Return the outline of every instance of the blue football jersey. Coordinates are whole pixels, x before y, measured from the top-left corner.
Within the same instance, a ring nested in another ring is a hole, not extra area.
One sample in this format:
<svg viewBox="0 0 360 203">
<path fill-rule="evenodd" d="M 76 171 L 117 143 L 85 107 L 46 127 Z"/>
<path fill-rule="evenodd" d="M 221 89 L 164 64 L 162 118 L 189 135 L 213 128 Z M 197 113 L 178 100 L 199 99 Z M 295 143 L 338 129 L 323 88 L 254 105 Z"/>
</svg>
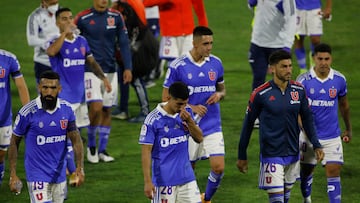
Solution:
<svg viewBox="0 0 360 203">
<path fill-rule="evenodd" d="M 152 181 L 155 186 L 170 186 L 181 185 L 195 180 L 195 176 L 189 159 L 188 148 L 189 131 L 181 119 L 178 113 L 174 115 L 168 114 L 162 107 L 163 103 L 157 106 L 153 111 L 148 114 L 141 129 L 139 140 L 139 144 L 149 145 L 153 145 L 151 156 L 152 160 Z M 187 110 L 191 113 L 191 108 L 187 106 Z"/>
<path fill-rule="evenodd" d="M 60 75 L 60 83 L 62 87 L 59 97 L 71 103 L 80 103 L 84 102 L 85 98 L 85 91 L 84 78 L 86 57 L 92 54 L 91 53 L 89 46 L 85 38 L 81 36 L 76 36 L 72 41 L 65 39 L 62 47 L 57 55 L 52 57 L 49 57 L 52 69 Z M 50 44 L 55 42 L 54 39 Z"/>
<path fill-rule="evenodd" d="M 309 72 L 299 76 L 298 81 L 304 85 L 309 100 L 309 104 L 313 112 L 316 129 L 319 139 L 329 139 L 337 137 L 341 134 L 340 129 L 338 118 L 338 98 L 347 95 L 347 89 L 346 78 L 339 72 L 331 68 L 329 75 L 326 79 L 322 80 L 317 77 L 313 69 L 312 68 Z"/>
<path fill-rule="evenodd" d="M 0 102 L 1 107 L 0 110 L 0 127 L 8 126 L 11 125 L 12 121 L 12 113 L 11 98 L 10 81 L 10 77 L 14 78 L 21 77 L 22 77 L 22 75 L 19 70 L 20 70 L 20 65 L 15 55 L 7 51 L 0 49 L 0 93 L 1 97 Z"/>
<path fill-rule="evenodd" d="M 205 59 L 203 63 L 199 64 L 195 63 L 190 54 L 191 53 L 187 53 L 172 62 L 169 66 L 163 86 L 166 88 L 169 88 L 171 84 L 175 82 L 180 81 L 184 83 L 188 86 L 190 92 L 189 101 L 188 103 L 192 105 L 196 105 L 200 104 L 206 106 L 208 111 L 201 119 L 199 123 L 199 126 L 203 132 L 203 135 L 206 136 L 213 133 L 222 131 L 221 120 L 220 107 L 219 103 L 208 105 L 206 103 L 210 96 L 216 92 L 216 84 L 224 82 L 223 78 L 224 72 L 223 66 L 221 60 L 215 56 L 211 55 Z"/>
<path fill-rule="evenodd" d="M 67 142 L 68 123 L 75 122 L 75 116 L 68 102 L 58 99 L 56 108 L 52 111 L 47 111 L 42 108 L 40 97 L 38 97 L 34 100 L 33 100 L 21 108 L 14 123 L 13 133 L 17 136 L 24 137 L 26 146 L 25 151 L 25 163 L 26 177 L 27 181 L 40 181 L 52 183 L 59 183 L 66 180 L 66 164 Z"/>
</svg>

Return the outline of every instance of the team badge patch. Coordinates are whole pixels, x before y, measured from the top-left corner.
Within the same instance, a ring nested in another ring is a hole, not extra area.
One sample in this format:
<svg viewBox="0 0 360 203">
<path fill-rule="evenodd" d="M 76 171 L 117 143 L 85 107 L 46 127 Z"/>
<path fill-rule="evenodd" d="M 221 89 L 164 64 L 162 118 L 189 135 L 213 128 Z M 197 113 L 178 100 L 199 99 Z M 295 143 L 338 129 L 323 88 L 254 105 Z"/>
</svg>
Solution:
<svg viewBox="0 0 360 203">
<path fill-rule="evenodd" d="M 329 91 L 329 97 L 331 98 L 335 98 L 337 94 L 337 89 L 333 88 L 330 88 Z"/>
<path fill-rule="evenodd" d="M 67 128 L 68 124 L 68 120 L 66 119 L 62 119 L 64 120 L 60 120 L 60 125 L 62 130 L 65 130 Z"/>
<path fill-rule="evenodd" d="M 213 81 L 216 79 L 216 72 L 212 71 L 209 71 L 208 74 L 210 80 Z"/>
<path fill-rule="evenodd" d="M 190 73 L 188 73 L 187 77 L 189 78 L 187 79 L 192 79 L 192 74 Z"/>
<path fill-rule="evenodd" d="M 0 78 L 4 78 L 5 76 L 6 70 L 0 66 Z"/>
<path fill-rule="evenodd" d="M 292 92 L 291 93 L 291 97 L 293 101 L 298 101 L 299 99 L 299 93 L 296 91 Z"/>
</svg>

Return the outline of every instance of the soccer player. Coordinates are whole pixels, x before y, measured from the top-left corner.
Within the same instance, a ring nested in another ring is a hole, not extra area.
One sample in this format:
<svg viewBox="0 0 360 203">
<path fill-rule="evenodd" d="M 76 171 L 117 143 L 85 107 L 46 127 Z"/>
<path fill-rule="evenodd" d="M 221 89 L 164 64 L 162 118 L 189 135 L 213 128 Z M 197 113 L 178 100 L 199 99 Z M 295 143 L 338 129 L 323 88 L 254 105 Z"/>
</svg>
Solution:
<svg viewBox="0 0 360 203">
<path fill-rule="evenodd" d="M 295 0 L 255 1 L 249 1 L 247 2 L 252 6 L 256 6 L 253 29 L 252 30 L 251 43 L 249 53 L 249 62 L 251 66 L 253 75 L 252 90 L 264 83 L 268 69 L 268 59 L 271 53 L 277 50 L 282 49 L 289 51 L 293 44 L 296 28 L 296 23 Z"/>
<path fill-rule="evenodd" d="M 73 33 L 76 28 L 73 22 L 73 18 L 71 10 L 68 8 L 60 8 L 56 13 L 56 24 L 59 28 L 61 34 L 51 41 L 50 41 L 47 52 L 50 57 L 50 60 L 52 69 L 60 75 L 60 82 L 62 85 L 62 90 L 59 94 L 60 98 L 69 102 L 76 116 L 76 125 L 78 129 L 88 127 L 90 122 L 88 116 L 88 110 L 85 101 L 85 86 L 84 82 L 85 64 L 88 64 L 91 69 L 97 77 L 103 80 L 104 86 L 107 92 L 111 92 L 111 85 L 109 81 L 105 76 L 101 68 L 94 58 L 92 54 L 85 38 Z M 74 156 L 70 139 L 68 143 L 67 168 L 70 174 L 75 173 L 75 166 L 73 160 Z M 70 184 L 72 184 L 72 178 L 70 178 Z"/>
<path fill-rule="evenodd" d="M 20 70 L 20 65 L 15 55 L 5 50 L 0 49 L 0 92 L 1 98 L 0 102 L 1 106 L 0 115 L 0 187 L 1 185 L 5 171 L 5 158 L 7 149 L 9 145 L 12 132 L 12 107 L 10 83 L 10 78 L 12 78 L 18 90 L 19 97 L 22 105 L 24 105 L 30 101 L 28 89 L 23 76 Z"/>
<path fill-rule="evenodd" d="M 86 100 L 89 105 L 89 114 L 90 124 L 88 128 L 88 143 L 87 158 L 90 163 L 98 163 L 99 159 L 105 162 L 110 162 L 115 160 L 110 156 L 106 150 L 111 129 L 111 107 L 116 104 L 116 100 L 118 92 L 118 82 L 115 61 L 115 48 L 117 43 L 120 50 L 124 65 L 123 83 L 130 83 L 132 80 L 132 66 L 131 55 L 127 30 L 123 19 L 120 13 L 112 9 L 108 9 L 108 0 L 93 0 L 93 7 L 80 12 L 75 19 L 75 23 L 80 30 L 82 35 L 86 38 L 88 42 L 95 59 L 100 65 L 103 71 L 110 82 L 112 88 L 111 92 L 103 92 L 101 86 L 101 81 L 86 65 L 85 80 L 85 90 Z M 99 143 L 98 150 L 96 150 L 96 139 L 97 129 L 99 129 Z"/>
<path fill-rule="evenodd" d="M 224 172 L 225 163 L 224 159 L 225 151 L 224 142 L 221 124 L 220 106 L 219 101 L 225 97 L 224 69 L 221 60 L 217 57 L 211 54 L 213 43 L 213 32 L 209 28 L 202 26 L 197 26 L 193 32 L 193 48 L 184 55 L 173 61 L 170 65 L 164 82 L 162 98 L 165 102 L 168 98 L 168 91 L 171 84 L 178 81 L 184 82 L 190 90 L 189 104 L 196 115 L 196 119 L 204 135 L 204 142 L 200 145 L 195 143 L 190 139 L 189 149 L 190 159 L 195 169 L 195 161 L 202 159 L 209 159 L 211 169 L 209 175 L 204 198 L 204 202 L 209 202 L 219 186 Z"/>
<path fill-rule="evenodd" d="M 26 34 L 28 43 L 28 45 L 34 47 L 34 71 L 37 83 L 39 83 L 39 77 L 42 72 L 47 70 L 51 70 L 49 58 L 46 52 L 46 45 L 49 40 L 60 32 L 56 24 L 55 13 L 59 7 L 58 0 L 41 0 L 41 6 L 35 9 L 29 16 L 27 20 Z"/>
<path fill-rule="evenodd" d="M 305 37 L 309 35 L 311 43 L 310 45 L 311 51 L 311 55 L 314 51 L 314 47 L 320 43 L 321 37 L 323 33 L 323 26 L 322 19 L 330 19 L 332 10 L 332 0 L 326 0 L 325 8 L 322 10 L 321 0 L 296 0 L 297 16 L 297 32 L 296 32 L 299 37 L 296 37 L 294 42 L 295 48 L 295 53 L 299 67 L 300 67 L 300 73 L 304 73 L 307 71 L 306 64 L 306 53 L 304 43 Z"/>
<path fill-rule="evenodd" d="M 184 54 L 189 51 L 192 47 L 192 32 L 195 26 L 194 18 L 193 13 L 193 7 L 198 19 L 198 24 L 202 26 L 208 26 L 208 20 L 206 15 L 205 8 L 203 0 L 178 0 L 168 1 L 148 0 L 144 0 L 143 2 L 146 8 L 147 7 L 159 6 L 159 20 L 161 36 L 160 47 L 159 54 L 160 52 L 160 58 L 169 61 L 169 62 Z"/>
<path fill-rule="evenodd" d="M 83 147 L 79 132 L 76 127 L 75 120 L 75 116 L 68 102 L 58 98 L 58 94 L 61 88 L 59 75 L 55 72 L 51 71 L 44 71 L 40 76 L 38 88 L 40 95 L 21 108 L 16 118 L 13 132 L 9 149 L 10 177 L 9 187 L 11 191 L 18 192 L 16 186 L 20 180 L 16 173 L 16 169 L 19 146 L 23 137 L 25 140 L 25 158 L 24 163 L 28 190 L 31 202 L 63 202 L 66 194 L 66 168 L 67 138 L 72 140 L 76 161 L 76 175 L 79 180 L 76 186 L 80 186 L 84 182 L 83 159 Z"/>
<path fill-rule="evenodd" d="M 299 174 L 299 135 L 300 129 L 298 123 L 298 115 L 302 116 L 301 117 L 304 129 L 314 147 L 317 159 L 321 160 L 324 155 L 319 142 L 317 138 L 311 110 L 309 106 L 304 87 L 291 80 L 292 70 L 291 54 L 286 51 L 281 50 L 273 52 L 270 56 L 269 61 L 271 70 L 273 74 L 273 79 L 263 84 L 252 92 L 248 105 L 240 137 L 237 166 L 241 173 L 246 173 L 248 169 L 247 150 L 253 128 L 253 125 L 256 118 L 260 119 L 259 139 L 260 145 L 260 163 L 259 188 L 267 191 L 270 203 L 288 202 L 290 197 L 290 191 Z"/>
<path fill-rule="evenodd" d="M 302 83 L 305 88 L 314 117 L 314 120 L 319 140 L 324 149 L 325 157 L 321 164 L 325 167 L 327 182 L 327 190 L 329 202 L 334 203 L 341 202 L 341 188 L 340 175 L 341 167 L 344 162 L 343 157 L 343 151 L 341 137 L 345 143 L 350 142 L 352 137 L 352 129 L 350 119 L 350 109 L 347 97 L 347 86 L 345 76 L 331 67 L 332 61 L 332 48 L 327 44 L 321 43 L 314 48 L 314 54 L 313 58 L 315 65 L 310 71 L 298 77 L 298 81 Z M 300 136 L 301 162 L 301 186 L 302 194 L 306 203 L 311 202 L 311 196 L 313 177 L 313 172 L 316 165 L 314 158 L 314 152 L 311 143 L 309 143 L 307 133 L 302 132 Z M 341 134 L 338 112 L 340 112 L 345 125 L 345 129 Z"/>
<path fill-rule="evenodd" d="M 188 140 L 190 136 L 198 143 L 202 142 L 203 138 L 201 130 L 193 119 L 192 109 L 187 104 L 189 100 L 189 89 L 184 83 L 176 82 L 169 87 L 169 97 L 167 102 L 161 103 L 146 117 L 140 133 L 139 142 L 142 146 L 142 166 L 144 178 L 144 190 L 145 196 L 152 200 L 153 203 L 161 203 L 165 202 L 170 203 L 180 202 L 197 203 L 201 201 L 200 196 L 200 192 L 198 188 L 195 176 L 189 159 L 188 148 Z"/>
</svg>

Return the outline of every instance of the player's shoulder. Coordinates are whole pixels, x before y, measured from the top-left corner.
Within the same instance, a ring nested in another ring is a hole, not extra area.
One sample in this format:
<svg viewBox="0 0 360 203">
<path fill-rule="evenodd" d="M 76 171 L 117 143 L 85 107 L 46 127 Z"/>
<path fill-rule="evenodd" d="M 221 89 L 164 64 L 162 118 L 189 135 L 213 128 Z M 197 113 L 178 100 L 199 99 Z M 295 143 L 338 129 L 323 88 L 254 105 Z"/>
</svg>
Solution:
<svg viewBox="0 0 360 203">
<path fill-rule="evenodd" d="M 118 16 L 121 15 L 120 11 L 112 8 L 109 8 L 108 11 L 109 14 Z"/>
<path fill-rule="evenodd" d="M 189 56 L 185 54 L 173 60 L 169 65 L 170 68 L 177 69 L 181 67 L 183 67 L 187 64 L 186 60 L 191 60 L 187 57 Z"/>
<path fill-rule="evenodd" d="M 59 98 L 60 107 L 63 108 L 70 108 L 71 110 L 71 104 L 67 101 Z"/>
<path fill-rule="evenodd" d="M 144 121 L 144 124 L 149 125 L 153 125 L 155 121 L 159 120 L 161 118 L 161 114 L 159 110 L 157 109 L 159 108 L 156 108 L 150 112 L 146 117 Z"/>
<path fill-rule="evenodd" d="M 212 54 L 211 53 L 209 57 L 211 59 L 209 60 L 220 62 L 218 63 L 222 63 L 221 59 L 217 56 Z"/>
<path fill-rule="evenodd" d="M 38 16 L 42 14 L 44 13 L 42 12 L 46 11 L 41 7 L 38 7 L 32 11 L 29 16 L 29 17 L 33 17 Z"/>
<path fill-rule="evenodd" d="M 29 115 L 30 114 L 36 113 L 38 109 L 37 103 L 35 99 L 33 100 L 32 100 L 28 103 L 23 106 L 19 111 L 19 114 L 25 117 Z"/>
<path fill-rule="evenodd" d="M 82 11 L 81 11 L 77 14 L 75 18 L 77 19 L 75 20 L 82 19 L 83 19 L 89 16 L 93 15 L 93 10 L 91 8 L 87 8 L 89 9 L 86 9 Z"/>
<path fill-rule="evenodd" d="M 290 80 L 289 83 L 291 88 L 293 89 L 304 90 L 304 88 L 303 84 L 299 82 L 294 80 Z"/>
<path fill-rule="evenodd" d="M 16 58 L 15 54 L 12 53 L 6 50 L 0 49 L 0 56 L 4 57 L 8 57 L 16 60 Z"/>
<path fill-rule="evenodd" d="M 340 71 L 333 69 L 332 68 L 334 75 L 334 77 L 337 77 L 342 79 L 346 81 L 346 79 L 345 75 L 343 75 Z"/>
</svg>

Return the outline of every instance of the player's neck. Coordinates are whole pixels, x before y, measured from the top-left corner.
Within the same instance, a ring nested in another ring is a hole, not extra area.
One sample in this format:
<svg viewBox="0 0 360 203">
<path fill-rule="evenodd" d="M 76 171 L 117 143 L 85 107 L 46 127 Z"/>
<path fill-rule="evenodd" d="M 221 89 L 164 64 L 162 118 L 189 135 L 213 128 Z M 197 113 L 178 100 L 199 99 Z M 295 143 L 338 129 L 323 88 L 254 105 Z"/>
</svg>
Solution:
<svg viewBox="0 0 360 203">
<path fill-rule="evenodd" d="M 193 59 L 196 63 L 200 63 L 204 61 L 205 57 L 197 53 L 196 52 L 193 48 L 190 52 L 191 55 Z"/>
</svg>

